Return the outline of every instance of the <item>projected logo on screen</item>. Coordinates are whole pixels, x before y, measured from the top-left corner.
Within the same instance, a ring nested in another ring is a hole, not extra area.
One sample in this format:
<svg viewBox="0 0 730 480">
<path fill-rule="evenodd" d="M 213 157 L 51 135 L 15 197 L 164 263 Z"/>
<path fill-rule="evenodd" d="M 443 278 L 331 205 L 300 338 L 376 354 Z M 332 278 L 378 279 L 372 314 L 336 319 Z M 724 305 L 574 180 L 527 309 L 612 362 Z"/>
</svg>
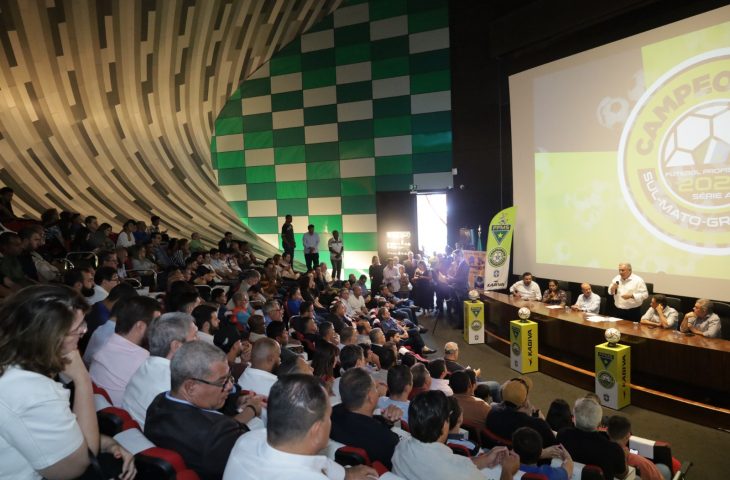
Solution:
<svg viewBox="0 0 730 480">
<path fill-rule="evenodd" d="M 661 76 L 644 94 L 632 111 L 622 133 L 618 166 L 622 192 L 632 212 L 646 229 L 663 241 L 683 250 L 702 254 L 725 255 L 730 254 L 730 49 L 720 49 L 697 56 L 674 67 Z"/>
</svg>

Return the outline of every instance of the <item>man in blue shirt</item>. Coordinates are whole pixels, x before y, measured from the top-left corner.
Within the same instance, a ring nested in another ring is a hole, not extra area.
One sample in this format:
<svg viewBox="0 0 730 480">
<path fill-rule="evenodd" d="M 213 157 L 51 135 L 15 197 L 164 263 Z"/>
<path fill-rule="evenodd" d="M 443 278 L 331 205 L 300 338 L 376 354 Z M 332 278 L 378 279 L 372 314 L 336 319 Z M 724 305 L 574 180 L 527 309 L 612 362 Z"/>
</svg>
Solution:
<svg viewBox="0 0 730 480">
<path fill-rule="evenodd" d="M 566 480 L 572 477 L 573 471 L 573 462 L 568 452 L 560 445 L 556 445 L 543 450 L 542 437 L 538 432 L 529 427 L 521 427 L 515 431 L 512 437 L 513 449 L 520 457 L 520 470 L 527 473 L 536 473 L 544 475 L 550 480 Z M 544 465 L 538 466 L 537 463 L 540 458 L 558 458 L 562 460 L 562 465 L 559 467 L 553 467 L 549 465 Z"/>
</svg>

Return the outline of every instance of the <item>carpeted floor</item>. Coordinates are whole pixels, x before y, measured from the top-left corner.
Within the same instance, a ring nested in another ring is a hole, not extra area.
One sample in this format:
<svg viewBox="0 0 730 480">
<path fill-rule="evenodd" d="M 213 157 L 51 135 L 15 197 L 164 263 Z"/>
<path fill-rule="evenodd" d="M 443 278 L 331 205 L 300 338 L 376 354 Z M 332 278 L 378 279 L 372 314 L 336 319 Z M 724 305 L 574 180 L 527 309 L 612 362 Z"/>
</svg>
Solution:
<svg viewBox="0 0 730 480">
<path fill-rule="evenodd" d="M 618 412 L 631 420 L 633 433 L 639 436 L 669 442 L 672 446 L 673 455 L 681 461 L 692 461 L 693 465 L 688 472 L 687 478 L 694 480 L 730 480 L 730 433 L 701 426 L 649 411 L 633 406 L 629 406 Z M 435 336 L 433 332 L 434 318 L 427 314 L 419 317 L 420 323 L 431 330 L 423 336 L 427 345 L 438 349 L 437 353 L 428 357 L 435 358 L 442 356 L 445 342 L 454 341 L 460 345 L 459 363 L 482 369 L 482 378 L 502 382 L 517 376 L 516 372 L 510 369 L 508 358 L 485 345 L 470 345 L 464 342 L 461 331 L 452 328 L 440 319 Z M 535 384 L 529 398 L 545 413 L 553 399 L 562 398 L 572 405 L 576 398 L 585 395 L 586 391 L 538 372 L 529 375 Z M 605 414 L 612 414 L 616 411 L 604 407 Z"/>
</svg>

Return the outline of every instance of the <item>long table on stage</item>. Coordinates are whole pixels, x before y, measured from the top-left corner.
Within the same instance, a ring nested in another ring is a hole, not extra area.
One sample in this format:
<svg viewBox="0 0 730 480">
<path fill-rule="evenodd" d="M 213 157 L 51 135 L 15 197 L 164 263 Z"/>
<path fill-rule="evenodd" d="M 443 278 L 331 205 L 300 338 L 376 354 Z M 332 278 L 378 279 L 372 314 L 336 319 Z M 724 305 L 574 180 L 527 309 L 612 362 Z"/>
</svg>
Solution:
<svg viewBox="0 0 730 480">
<path fill-rule="evenodd" d="M 594 346 L 605 342 L 604 331 L 612 326 L 622 332 L 621 343 L 631 346 L 631 362 L 632 404 L 712 427 L 730 429 L 730 341 L 681 334 L 677 331 L 651 327 L 628 321 L 613 321 L 593 322 L 586 320 L 586 314 L 566 309 L 550 309 L 542 302 L 519 300 L 502 293 L 484 292 L 481 297 L 487 305 L 485 323 L 487 335 L 486 344 L 509 356 L 509 321 L 517 319 L 517 309 L 528 306 L 532 313 L 530 319 L 538 323 L 538 336 L 541 372 L 588 390 L 594 390 Z"/>
</svg>

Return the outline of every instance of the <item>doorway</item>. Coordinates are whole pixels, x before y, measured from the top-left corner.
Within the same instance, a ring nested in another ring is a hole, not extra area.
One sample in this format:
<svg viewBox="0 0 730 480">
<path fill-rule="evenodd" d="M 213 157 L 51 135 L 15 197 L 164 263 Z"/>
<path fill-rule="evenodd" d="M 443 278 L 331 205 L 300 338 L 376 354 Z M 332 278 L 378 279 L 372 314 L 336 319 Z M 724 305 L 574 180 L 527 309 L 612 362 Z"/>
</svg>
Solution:
<svg viewBox="0 0 730 480">
<path fill-rule="evenodd" d="M 422 250 L 427 259 L 435 252 L 444 252 L 447 242 L 447 201 L 445 193 L 417 194 L 417 217 L 418 239 L 419 242 L 418 249 Z"/>
</svg>

